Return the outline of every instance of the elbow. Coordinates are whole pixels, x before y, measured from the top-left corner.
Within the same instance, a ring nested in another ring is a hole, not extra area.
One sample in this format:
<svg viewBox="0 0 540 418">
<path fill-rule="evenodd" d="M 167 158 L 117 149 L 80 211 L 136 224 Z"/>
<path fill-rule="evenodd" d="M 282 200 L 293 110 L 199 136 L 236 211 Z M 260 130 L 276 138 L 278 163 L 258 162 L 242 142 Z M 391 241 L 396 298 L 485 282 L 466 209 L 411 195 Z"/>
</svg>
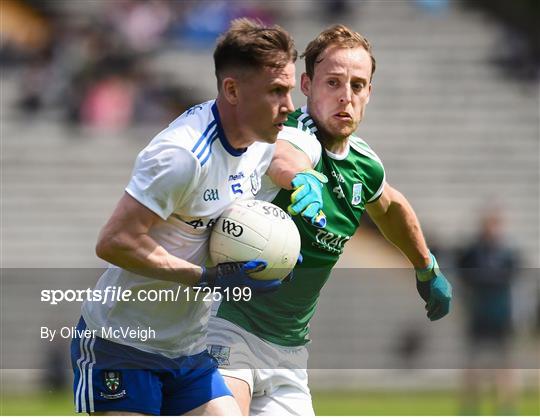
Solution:
<svg viewBox="0 0 540 418">
<path fill-rule="evenodd" d="M 109 242 L 109 241 L 100 237 L 95 247 L 95 252 L 97 256 L 98 257 L 106 261 L 110 262 L 112 251 L 112 247 Z"/>
<path fill-rule="evenodd" d="M 107 262 L 115 264 L 115 260 L 121 246 L 118 241 L 118 237 L 113 236 L 110 234 L 102 233 L 98 239 L 98 242 L 96 243 L 95 252 L 97 256 Z"/>
</svg>

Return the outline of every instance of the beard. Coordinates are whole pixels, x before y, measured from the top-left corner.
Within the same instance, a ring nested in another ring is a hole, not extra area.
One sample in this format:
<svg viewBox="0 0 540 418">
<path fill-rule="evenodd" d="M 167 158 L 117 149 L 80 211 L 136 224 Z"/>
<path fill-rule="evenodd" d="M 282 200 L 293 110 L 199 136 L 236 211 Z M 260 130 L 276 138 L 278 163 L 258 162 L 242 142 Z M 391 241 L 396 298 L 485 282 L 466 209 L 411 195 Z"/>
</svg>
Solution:
<svg viewBox="0 0 540 418">
<path fill-rule="evenodd" d="M 344 123 L 337 123 L 334 121 L 330 120 L 329 123 L 318 125 L 317 127 L 325 141 L 334 142 L 342 141 L 346 139 L 355 132 L 358 127 L 359 122 L 352 121 L 346 124 Z"/>
</svg>

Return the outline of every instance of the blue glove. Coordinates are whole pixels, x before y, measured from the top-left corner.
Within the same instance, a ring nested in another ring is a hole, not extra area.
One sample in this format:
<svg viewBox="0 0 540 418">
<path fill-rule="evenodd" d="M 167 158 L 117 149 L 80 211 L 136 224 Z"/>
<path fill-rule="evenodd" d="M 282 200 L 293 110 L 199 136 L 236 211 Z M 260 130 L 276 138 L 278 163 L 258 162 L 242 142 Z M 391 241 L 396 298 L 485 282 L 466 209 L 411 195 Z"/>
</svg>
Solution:
<svg viewBox="0 0 540 418">
<path fill-rule="evenodd" d="M 227 289 L 236 287 L 241 288 L 249 287 L 255 294 L 269 293 L 277 290 L 281 284 L 281 280 L 262 280 L 252 279 L 249 274 L 264 270 L 267 266 L 267 262 L 263 260 L 252 260 L 247 262 L 231 262 L 221 263 L 214 267 L 203 267 L 203 272 L 197 286 L 201 287 L 208 287 L 218 292 L 222 293 Z"/>
<path fill-rule="evenodd" d="M 431 261 L 428 267 L 424 269 L 416 269 L 417 289 L 421 297 L 426 303 L 427 317 L 432 321 L 440 319 L 449 313 L 452 296 L 452 286 L 441 272 L 434 256 L 430 252 Z"/>
<path fill-rule="evenodd" d="M 288 207 L 288 212 L 292 215 L 296 215 L 301 214 L 307 221 L 320 228 L 326 227 L 326 217 L 322 210 L 323 205 L 322 192 L 323 185 L 328 181 L 326 176 L 312 169 L 308 169 L 297 174 L 293 179 L 291 183 L 295 191 L 291 194 L 291 203 Z"/>
</svg>

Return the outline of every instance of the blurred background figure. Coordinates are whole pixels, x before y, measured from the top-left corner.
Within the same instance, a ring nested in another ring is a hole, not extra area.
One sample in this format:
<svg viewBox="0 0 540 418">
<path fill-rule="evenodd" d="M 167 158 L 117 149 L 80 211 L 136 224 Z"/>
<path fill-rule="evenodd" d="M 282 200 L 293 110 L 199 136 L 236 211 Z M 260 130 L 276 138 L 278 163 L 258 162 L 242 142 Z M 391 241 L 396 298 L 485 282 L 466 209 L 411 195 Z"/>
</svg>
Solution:
<svg viewBox="0 0 540 418">
<path fill-rule="evenodd" d="M 481 217 L 478 234 L 471 243 L 461 250 L 457 258 L 458 270 L 465 293 L 465 316 L 469 359 L 469 368 L 464 371 L 462 403 L 462 414 L 467 415 L 475 415 L 479 413 L 481 394 L 484 385 L 494 386 L 496 393 L 496 412 L 507 415 L 516 414 L 517 389 L 516 372 L 512 369 L 511 352 L 512 320 L 512 287 L 515 280 L 519 262 L 517 253 L 508 245 L 504 233 L 504 216 L 500 208 L 495 207 L 485 210 Z"/>
</svg>

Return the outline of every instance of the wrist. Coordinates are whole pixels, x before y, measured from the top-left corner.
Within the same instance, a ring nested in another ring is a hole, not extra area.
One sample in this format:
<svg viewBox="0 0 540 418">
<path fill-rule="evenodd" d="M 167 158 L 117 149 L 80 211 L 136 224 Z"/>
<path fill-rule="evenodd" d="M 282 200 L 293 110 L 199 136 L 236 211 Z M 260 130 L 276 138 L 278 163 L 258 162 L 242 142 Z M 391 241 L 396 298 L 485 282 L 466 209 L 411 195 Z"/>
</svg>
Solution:
<svg viewBox="0 0 540 418">
<path fill-rule="evenodd" d="M 303 174 L 314 178 L 323 184 L 328 182 L 328 179 L 324 174 L 317 171 L 311 168 L 307 168 L 298 174 Z"/>
<path fill-rule="evenodd" d="M 197 284 L 196 282 L 196 286 L 201 287 L 213 287 L 213 283 L 211 283 L 215 280 L 212 280 L 213 275 L 211 269 L 212 271 L 212 268 L 208 268 L 204 266 L 200 266 L 200 274 Z"/>
<path fill-rule="evenodd" d="M 435 269 L 437 267 L 437 263 L 435 257 L 430 251 L 429 255 L 429 259 L 430 258 L 428 266 L 424 268 L 415 268 L 416 277 L 420 282 L 424 282 L 428 281 L 432 279 L 436 276 Z"/>
</svg>

